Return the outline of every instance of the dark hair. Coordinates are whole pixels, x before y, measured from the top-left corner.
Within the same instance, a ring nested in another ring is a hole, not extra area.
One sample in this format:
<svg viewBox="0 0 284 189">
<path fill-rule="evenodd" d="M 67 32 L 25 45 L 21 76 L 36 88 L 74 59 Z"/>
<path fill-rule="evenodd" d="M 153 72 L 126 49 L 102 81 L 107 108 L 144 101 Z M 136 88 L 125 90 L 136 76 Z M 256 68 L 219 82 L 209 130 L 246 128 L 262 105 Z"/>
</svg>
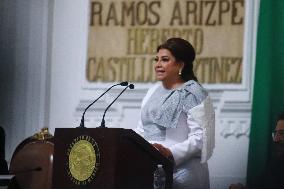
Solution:
<svg viewBox="0 0 284 189">
<path fill-rule="evenodd" d="M 165 42 L 157 47 L 157 52 L 161 49 L 166 49 L 170 51 L 171 53 L 175 58 L 177 62 L 183 62 L 184 64 L 184 68 L 183 68 L 181 73 L 181 77 L 184 81 L 193 80 L 197 81 L 197 79 L 194 74 L 193 69 L 193 62 L 195 58 L 195 51 L 193 47 L 188 41 L 181 38 L 170 38 Z"/>
<path fill-rule="evenodd" d="M 276 119 L 277 123 L 279 120 L 284 120 L 284 112 L 283 112 L 279 114 L 278 113 L 277 120 Z"/>
</svg>

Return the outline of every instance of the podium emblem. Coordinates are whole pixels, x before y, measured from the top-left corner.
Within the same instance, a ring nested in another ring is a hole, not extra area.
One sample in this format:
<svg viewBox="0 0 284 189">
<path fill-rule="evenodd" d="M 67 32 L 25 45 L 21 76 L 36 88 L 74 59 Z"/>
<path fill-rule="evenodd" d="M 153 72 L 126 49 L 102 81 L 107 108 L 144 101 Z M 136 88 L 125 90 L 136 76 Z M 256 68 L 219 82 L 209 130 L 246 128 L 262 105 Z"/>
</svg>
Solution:
<svg viewBox="0 0 284 189">
<path fill-rule="evenodd" d="M 74 184 L 78 185 L 85 185 L 93 181 L 96 173 L 98 169 L 100 162 L 100 154 L 98 146 L 96 142 L 92 137 L 84 135 L 83 135 L 76 137 L 70 145 L 68 150 L 67 153 L 68 158 L 67 169 L 68 175 Z"/>
</svg>

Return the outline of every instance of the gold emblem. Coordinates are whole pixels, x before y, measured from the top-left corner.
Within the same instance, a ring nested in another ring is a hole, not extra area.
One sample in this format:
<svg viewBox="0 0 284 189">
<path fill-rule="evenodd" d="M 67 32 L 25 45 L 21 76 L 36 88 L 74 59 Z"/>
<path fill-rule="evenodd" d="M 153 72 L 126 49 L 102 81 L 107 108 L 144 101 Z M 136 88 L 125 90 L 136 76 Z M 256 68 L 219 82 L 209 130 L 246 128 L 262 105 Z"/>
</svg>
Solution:
<svg viewBox="0 0 284 189">
<path fill-rule="evenodd" d="M 100 157 L 98 148 L 97 144 L 93 138 L 89 136 L 82 135 L 74 139 L 68 151 L 68 174 L 71 179 L 75 184 L 80 185 L 84 185 L 90 183 L 94 178 L 94 177 L 99 165 L 99 157 Z"/>
<path fill-rule="evenodd" d="M 41 129 L 41 131 L 33 135 L 32 138 L 38 140 L 45 140 L 53 138 L 53 137 L 49 132 L 48 128 L 46 127 L 45 127 Z"/>
</svg>

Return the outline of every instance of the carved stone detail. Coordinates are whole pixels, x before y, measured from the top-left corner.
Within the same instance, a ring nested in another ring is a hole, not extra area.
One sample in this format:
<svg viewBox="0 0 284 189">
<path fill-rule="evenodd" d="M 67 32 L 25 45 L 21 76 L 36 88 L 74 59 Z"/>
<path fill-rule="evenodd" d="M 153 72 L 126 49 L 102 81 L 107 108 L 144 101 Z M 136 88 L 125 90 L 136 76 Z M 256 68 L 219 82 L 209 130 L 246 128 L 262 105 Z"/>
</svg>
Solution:
<svg viewBox="0 0 284 189">
<path fill-rule="evenodd" d="M 230 136 L 234 136 L 237 138 L 244 136 L 249 137 L 250 119 L 223 119 L 219 120 L 220 133 L 219 133 L 222 137 L 226 138 Z"/>
</svg>

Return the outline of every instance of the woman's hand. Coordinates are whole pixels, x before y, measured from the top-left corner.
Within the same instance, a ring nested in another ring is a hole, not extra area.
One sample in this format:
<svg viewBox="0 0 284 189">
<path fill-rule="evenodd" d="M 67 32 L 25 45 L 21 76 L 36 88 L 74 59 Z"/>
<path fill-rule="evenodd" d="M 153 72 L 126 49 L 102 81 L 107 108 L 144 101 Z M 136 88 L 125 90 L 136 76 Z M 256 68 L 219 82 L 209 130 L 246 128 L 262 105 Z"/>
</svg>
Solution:
<svg viewBox="0 0 284 189">
<path fill-rule="evenodd" d="M 167 148 L 160 144 L 156 143 L 152 144 L 161 154 L 168 158 L 172 158 L 173 156 L 171 151 L 169 151 L 171 150 Z"/>
</svg>

